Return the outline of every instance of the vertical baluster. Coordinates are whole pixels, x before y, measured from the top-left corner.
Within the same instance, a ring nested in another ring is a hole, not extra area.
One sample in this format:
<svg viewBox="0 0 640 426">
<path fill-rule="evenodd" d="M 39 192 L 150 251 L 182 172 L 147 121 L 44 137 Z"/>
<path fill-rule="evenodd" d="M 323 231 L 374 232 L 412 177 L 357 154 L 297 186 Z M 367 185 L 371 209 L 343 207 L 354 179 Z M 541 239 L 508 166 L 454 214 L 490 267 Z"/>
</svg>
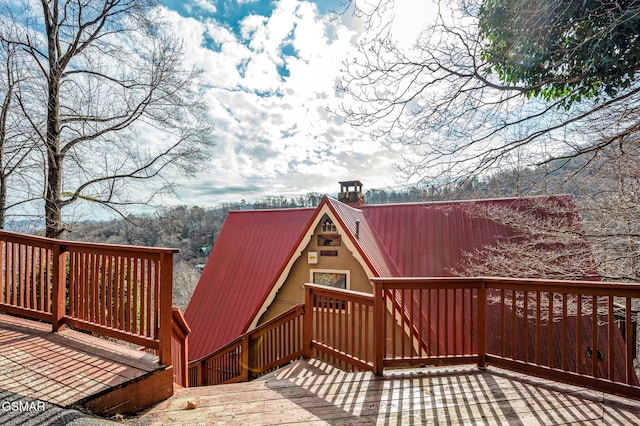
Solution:
<svg viewBox="0 0 640 426">
<path fill-rule="evenodd" d="M 101 255 L 98 253 L 94 253 L 92 260 L 91 276 L 91 280 L 93 291 L 93 305 L 94 307 L 92 315 L 92 322 L 100 324 L 100 308 L 102 302 L 100 296 L 101 291 L 100 272 L 99 266 L 100 262 Z"/>
<path fill-rule="evenodd" d="M 153 290 L 154 300 L 152 307 L 153 316 L 155 325 L 153 328 L 153 338 L 159 338 L 160 318 L 160 288 L 162 271 L 161 270 L 164 265 L 161 265 L 160 259 L 156 259 Z"/>
<path fill-rule="evenodd" d="M 625 353 L 625 384 L 632 384 L 632 379 L 635 374 L 633 366 L 633 358 L 634 346 L 636 342 L 634 338 L 634 326 L 638 327 L 632 320 L 632 300 L 630 297 L 626 297 L 625 310 Z M 636 321 L 640 320 L 640 318 L 636 317 Z"/>
<path fill-rule="evenodd" d="M 399 342 L 401 350 L 400 355 L 402 359 L 405 359 L 405 346 L 404 331 L 406 328 L 406 319 L 407 313 L 405 308 L 407 303 L 406 295 L 408 290 L 402 289 L 400 292 L 401 298 L 399 302 L 400 325 L 400 337 Z"/>
<path fill-rule="evenodd" d="M 431 307 L 433 304 L 433 296 L 431 293 L 431 288 L 427 288 L 427 310 L 426 317 L 427 321 L 425 325 L 427 329 L 427 336 L 426 340 L 427 356 L 432 356 L 433 352 L 431 349 L 431 335 L 432 331 L 431 324 Z"/>
<path fill-rule="evenodd" d="M 554 292 L 550 291 L 548 297 L 549 308 L 548 319 L 548 351 L 547 358 L 548 356 L 547 365 L 548 367 L 555 368 L 553 360 L 553 354 L 555 349 L 554 340 Z"/>
<path fill-rule="evenodd" d="M 562 334 L 562 348 L 561 346 L 562 360 L 561 367 L 563 371 L 567 371 L 567 362 L 568 355 L 567 350 L 568 332 L 567 327 L 568 329 L 568 319 L 567 308 L 568 304 L 567 299 L 567 293 L 563 291 L 562 296 L 562 326 L 561 330 Z"/>
<path fill-rule="evenodd" d="M 118 292 L 117 306 L 118 312 L 118 319 L 117 328 L 122 330 L 125 326 L 125 280 L 126 282 L 125 273 L 125 257 L 121 255 L 118 258 L 118 271 L 116 285 Z"/>
<path fill-rule="evenodd" d="M 446 356 L 451 355 L 450 348 L 450 338 L 449 331 L 451 311 L 451 307 L 449 302 L 451 298 L 452 289 L 444 288 L 444 296 L 443 300 L 444 304 L 444 319 L 443 323 L 444 339 L 444 355 Z"/>
<path fill-rule="evenodd" d="M 85 310 L 87 306 L 86 299 L 86 279 L 84 275 L 85 271 L 85 268 L 83 268 L 84 262 L 84 254 L 76 251 L 76 263 L 77 271 L 76 284 L 79 289 L 79 296 L 77 300 L 77 311 L 78 317 L 83 319 L 86 318 Z"/>
<path fill-rule="evenodd" d="M 125 293 L 126 294 L 125 317 L 125 331 L 130 332 L 132 331 L 132 326 L 134 322 L 134 318 L 135 307 L 133 301 L 133 295 L 134 291 L 133 284 L 133 263 L 135 262 L 135 258 L 126 256 L 126 260 Z"/>
<path fill-rule="evenodd" d="M 139 313 L 140 317 L 139 322 L 139 334 L 144 336 L 148 336 L 147 319 L 147 308 L 148 300 L 146 299 L 147 293 L 147 288 L 148 266 L 149 261 L 146 257 L 140 260 L 139 282 L 140 302 Z"/>
<path fill-rule="evenodd" d="M 30 273 L 29 274 L 29 308 L 37 311 L 37 303 L 36 299 L 37 293 L 37 278 L 36 255 L 36 247 L 30 246 L 28 248 L 28 261 Z"/>
<path fill-rule="evenodd" d="M 452 338 L 453 348 L 452 347 L 453 353 L 450 355 L 459 355 L 458 351 L 457 342 L 460 336 L 457 329 L 457 318 L 459 314 L 457 309 L 457 305 L 458 289 L 453 288 L 455 289 L 451 289 L 452 294 L 451 323 Z"/>
<path fill-rule="evenodd" d="M 500 293 L 500 304 L 501 308 L 500 315 L 500 337 L 501 345 L 500 356 L 505 358 L 505 344 L 506 346 L 505 337 L 505 290 L 501 288 Z"/>
<path fill-rule="evenodd" d="M 576 312 L 576 360 L 577 358 L 576 367 L 576 373 L 583 374 L 582 367 L 582 357 L 583 353 L 582 346 L 583 325 L 582 300 L 582 294 L 578 293 L 576 297 L 577 301 Z"/>
<path fill-rule="evenodd" d="M 115 256 L 109 255 L 107 261 L 108 285 L 108 303 L 106 307 L 107 309 L 106 315 L 108 316 L 107 324 L 111 327 L 115 327 L 115 322 L 117 318 L 117 291 L 115 287 L 116 274 L 117 264 L 117 260 Z"/>
<path fill-rule="evenodd" d="M 592 342 L 591 346 L 592 350 L 591 360 L 592 376 L 594 377 L 598 377 L 597 366 L 598 332 L 598 301 L 597 296 L 593 295 L 592 298 Z"/>
<path fill-rule="evenodd" d="M 98 266 L 99 270 L 100 289 L 101 289 L 100 297 L 101 301 L 100 310 L 99 321 L 102 326 L 107 324 L 106 312 L 109 302 L 107 296 L 108 278 L 106 264 L 107 256 L 103 254 L 100 257 L 100 261 Z"/>
<path fill-rule="evenodd" d="M 439 288 L 435 290 L 435 305 L 436 309 L 435 320 L 436 324 L 435 325 L 435 350 L 436 348 L 435 355 L 440 356 L 441 339 L 440 338 L 440 321 L 441 299 L 440 294 L 441 290 Z"/>
<path fill-rule="evenodd" d="M 469 333 L 468 334 L 468 329 L 465 325 L 467 322 L 467 309 L 466 305 L 467 299 L 467 289 L 460 289 L 461 307 L 461 311 L 459 325 L 458 325 L 461 338 L 460 343 L 461 343 L 460 352 L 461 355 L 465 355 L 469 353 L 468 350 L 467 341 Z"/>
<path fill-rule="evenodd" d="M 77 317 L 77 302 L 80 296 L 79 293 L 79 289 L 75 286 L 77 286 L 76 272 L 77 266 L 76 252 L 69 252 L 69 266 L 70 272 L 68 276 L 69 282 L 68 284 L 69 288 L 69 314 L 73 317 Z"/>
<path fill-rule="evenodd" d="M 147 266 L 146 290 L 147 294 L 146 299 L 146 336 L 150 338 L 153 334 L 152 319 L 153 295 L 153 272 L 157 267 L 156 261 L 149 258 Z"/>
<path fill-rule="evenodd" d="M 133 298 L 132 311 L 132 332 L 137 334 L 139 330 L 138 324 L 140 319 L 139 318 L 139 293 L 140 289 L 139 282 L 139 265 L 140 259 L 136 257 L 132 259 L 133 264 L 132 279 Z"/>
<path fill-rule="evenodd" d="M 370 308 L 366 305 L 364 314 L 365 322 L 365 327 L 364 325 L 365 333 L 365 359 L 373 361 L 372 352 L 371 355 L 369 351 L 370 345 L 373 347 L 373 340 L 370 333 Z M 373 321 L 371 325 L 371 330 L 373 330 Z"/>
<path fill-rule="evenodd" d="M 21 243 L 18 247 L 18 265 L 19 271 L 18 276 L 19 306 L 24 307 L 25 305 L 25 280 L 26 270 L 25 257 L 23 253 L 25 246 Z"/>
<path fill-rule="evenodd" d="M 529 298 L 528 291 L 525 289 L 523 292 L 523 344 L 523 359 L 525 363 L 529 362 L 528 342 L 529 338 L 528 330 L 529 320 L 529 305 L 528 307 Z"/>
<path fill-rule="evenodd" d="M 541 291 L 536 291 L 536 320 L 535 343 L 535 363 L 540 366 L 541 359 L 540 361 L 541 345 L 541 321 L 542 303 L 541 299 L 542 293 Z"/>
<path fill-rule="evenodd" d="M 517 359 L 516 348 L 516 344 L 518 340 L 517 335 L 519 331 L 517 325 L 517 313 L 518 305 L 517 303 L 518 293 L 515 288 L 511 289 L 511 305 L 512 310 L 511 317 L 511 359 Z"/>
<path fill-rule="evenodd" d="M 424 357 L 428 356 L 428 347 L 425 347 L 426 337 L 424 333 L 424 322 L 423 317 L 424 309 L 423 311 L 424 303 L 423 298 L 425 297 L 423 288 L 419 288 L 418 313 L 418 350 L 418 357 Z"/>
<path fill-rule="evenodd" d="M 46 308 L 46 302 L 45 300 L 46 296 L 44 282 L 45 269 L 44 268 L 44 258 L 46 251 L 44 248 L 38 248 L 38 259 L 37 263 L 38 277 L 38 284 L 37 282 L 38 290 L 38 304 L 37 309 L 43 312 L 49 312 Z M 1 298 L 0 301 L 1 304 Z"/>
<path fill-rule="evenodd" d="M 474 322 L 477 314 L 475 309 L 474 311 L 474 305 L 473 301 L 478 299 L 477 296 L 478 292 L 475 288 L 470 288 L 468 293 L 469 313 L 468 317 L 470 332 L 469 336 L 468 349 L 468 354 L 472 354 L 477 353 L 477 345 L 476 341 L 477 337 L 477 329 L 478 325 L 477 318 Z"/>
<path fill-rule="evenodd" d="M 607 364 L 608 374 L 607 378 L 610 380 L 616 380 L 615 374 L 614 361 L 615 357 L 614 344 L 615 323 L 614 308 L 614 298 L 611 294 L 608 298 L 608 328 L 607 332 L 608 338 L 608 362 Z"/>
</svg>

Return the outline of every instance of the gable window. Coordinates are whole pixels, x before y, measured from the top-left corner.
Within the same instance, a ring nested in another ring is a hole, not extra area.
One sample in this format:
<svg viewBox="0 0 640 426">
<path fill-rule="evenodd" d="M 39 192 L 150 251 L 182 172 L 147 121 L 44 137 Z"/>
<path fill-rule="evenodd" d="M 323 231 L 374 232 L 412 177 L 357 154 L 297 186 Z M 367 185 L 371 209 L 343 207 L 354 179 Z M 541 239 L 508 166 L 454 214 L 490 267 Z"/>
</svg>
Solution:
<svg viewBox="0 0 640 426">
<path fill-rule="evenodd" d="M 349 289 L 349 271 L 331 270 L 316 270 L 312 269 L 310 272 L 311 276 L 310 278 L 312 283 L 325 286 L 342 289 Z"/>
</svg>

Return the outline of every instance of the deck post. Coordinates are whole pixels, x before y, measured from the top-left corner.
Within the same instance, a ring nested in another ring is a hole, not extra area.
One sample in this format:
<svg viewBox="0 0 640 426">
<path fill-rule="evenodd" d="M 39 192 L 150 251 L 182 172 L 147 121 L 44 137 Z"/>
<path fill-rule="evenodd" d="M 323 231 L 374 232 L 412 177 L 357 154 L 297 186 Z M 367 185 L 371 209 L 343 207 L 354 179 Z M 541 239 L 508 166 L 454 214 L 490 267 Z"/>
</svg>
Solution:
<svg viewBox="0 0 640 426">
<path fill-rule="evenodd" d="M 63 319 L 66 313 L 66 269 L 67 254 L 62 244 L 55 244 L 52 251 L 52 303 L 51 307 L 52 317 L 52 331 L 55 332 L 59 331 L 63 324 Z"/>
<path fill-rule="evenodd" d="M 314 311 L 313 306 L 312 291 L 311 287 L 305 284 L 305 303 L 303 327 L 303 348 L 304 358 L 308 359 L 312 358 L 313 354 L 312 344 L 313 336 L 313 325 L 314 317 L 313 319 Z"/>
<path fill-rule="evenodd" d="M 382 283 L 373 281 L 373 371 L 375 375 L 383 375 L 385 350 L 385 342 L 386 338 L 385 334 L 385 318 L 386 312 L 384 304 L 384 292 Z"/>
<path fill-rule="evenodd" d="M 173 315 L 172 306 L 172 290 L 173 268 L 173 253 L 160 253 L 161 278 L 160 287 L 160 302 L 159 311 L 160 319 L 158 336 L 159 342 L 159 361 L 161 365 L 172 366 L 172 319 Z"/>
<path fill-rule="evenodd" d="M 242 338 L 241 349 L 241 377 L 243 382 L 248 382 L 250 379 L 250 373 L 251 369 L 250 362 L 250 333 L 246 333 Z"/>
<path fill-rule="evenodd" d="M 487 352 L 486 333 L 487 322 L 486 317 L 487 295 L 487 284 L 485 280 L 481 280 L 478 288 L 477 303 L 477 341 L 478 363 L 478 367 L 482 369 L 486 368 L 486 356 Z"/>
</svg>

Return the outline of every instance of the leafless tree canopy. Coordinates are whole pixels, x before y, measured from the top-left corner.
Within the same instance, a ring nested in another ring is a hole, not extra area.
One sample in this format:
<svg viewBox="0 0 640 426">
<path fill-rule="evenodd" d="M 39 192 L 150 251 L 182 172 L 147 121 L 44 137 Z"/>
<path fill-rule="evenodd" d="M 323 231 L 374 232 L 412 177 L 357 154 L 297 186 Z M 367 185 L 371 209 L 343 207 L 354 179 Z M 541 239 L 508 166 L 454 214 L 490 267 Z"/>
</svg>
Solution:
<svg viewBox="0 0 640 426">
<path fill-rule="evenodd" d="M 347 95 L 338 113 L 349 123 L 376 138 L 389 138 L 413 147 L 415 152 L 399 168 L 401 175 L 433 182 L 434 178 L 465 179 L 498 169 L 515 157 L 526 158 L 526 165 L 550 164 L 553 159 L 568 160 L 582 155 L 592 160 L 606 147 L 635 137 L 639 124 L 640 88 L 634 77 L 609 95 L 603 91 L 598 97 L 582 98 L 580 102 L 570 102 L 577 92 L 569 89 L 556 97 L 541 98 L 536 95 L 540 88 L 554 83 L 551 78 L 528 85 L 519 82 L 505 82 L 495 70 L 495 62 L 486 59 L 487 42 L 481 35 L 478 17 L 479 8 L 483 2 L 475 0 L 449 1 L 441 0 L 435 12 L 426 7 L 415 12 L 424 14 L 426 28 L 413 45 L 406 45 L 396 42 L 389 23 L 393 16 L 384 12 L 390 8 L 389 2 L 377 2 L 377 7 L 366 8 L 364 2 L 351 2 L 377 31 L 369 31 L 370 36 L 363 39 L 358 56 L 346 62 L 342 89 Z M 519 25 L 539 27 L 543 17 L 530 5 L 529 14 L 521 13 Z M 571 79 L 588 79 L 588 75 L 567 76 L 566 84 Z M 525 40 L 534 46 L 537 40 Z M 554 162 L 559 168 L 563 162 Z"/>
<path fill-rule="evenodd" d="M 574 280 L 591 279 L 599 276 L 592 253 L 571 197 L 570 196 L 552 198 L 544 197 L 525 199 L 517 199 L 510 205 L 477 204 L 469 211 L 472 216 L 493 221 L 508 228 L 512 234 L 508 237 L 498 237 L 491 243 L 475 251 L 465 253 L 465 259 L 452 271 L 455 275 L 468 276 L 490 276 L 528 278 L 545 278 Z"/>
<path fill-rule="evenodd" d="M 45 217 L 48 236 L 59 237 L 64 231 L 62 209 L 81 200 L 101 205 L 118 211 L 130 204 L 147 203 L 158 193 L 171 189 L 171 172 L 190 172 L 203 157 L 209 131 L 205 107 L 196 88 L 198 70 L 184 68 L 181 42 L 167 30 L 154 0 L 106 0 L 102 1 L 54 0 L 19 7 L 3 1 L 4 16 L 0 36 L 3 43 L 18 52 L 23 65 L 29 72 L 30 84 L 20 85 L 15 92 L 15 101 L 33 139 L 43 156 Z"/>
</svg>

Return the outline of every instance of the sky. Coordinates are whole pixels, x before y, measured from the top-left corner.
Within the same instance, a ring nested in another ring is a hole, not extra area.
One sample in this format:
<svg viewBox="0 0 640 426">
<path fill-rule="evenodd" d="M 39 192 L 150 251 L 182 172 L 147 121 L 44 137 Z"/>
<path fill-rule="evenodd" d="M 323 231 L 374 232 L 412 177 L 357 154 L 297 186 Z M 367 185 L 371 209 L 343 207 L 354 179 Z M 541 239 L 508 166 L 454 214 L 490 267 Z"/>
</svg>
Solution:
<svg viewBox="0 0 640 426">
<path fill-rule="evenodd" d="M 204 172 L 191 179 L 180 178 L 177 204 L 211 206 L 226 202 L 250 201 L 269 196 L 295 196 L 313 192 L 332 195 L 338 194 L 340 180 L 361 180 L 365 189 L 396 187 L 400 185 L 394 174 L 393 165 L 400 163 L 406 148 L 397 143 L 372 139 L 346 124 L 330 111 L 343 101 L 338 89 L 344 59 L 353 57 L 356 44 L 362 35 L 362 24 L 350 12 L 338 17 L 332 11 L 340 8 L 344 0 L 164 0 L 167 19 L 184 39 L 187 61 L 203 69 L 205 94 L 214 126 L 212 157 Z M 398 0 L 396 15 L 400 37 L 414 40 L 421 25 L 419 10 L 424 8 L 424 0 Z"/>
</svg>

